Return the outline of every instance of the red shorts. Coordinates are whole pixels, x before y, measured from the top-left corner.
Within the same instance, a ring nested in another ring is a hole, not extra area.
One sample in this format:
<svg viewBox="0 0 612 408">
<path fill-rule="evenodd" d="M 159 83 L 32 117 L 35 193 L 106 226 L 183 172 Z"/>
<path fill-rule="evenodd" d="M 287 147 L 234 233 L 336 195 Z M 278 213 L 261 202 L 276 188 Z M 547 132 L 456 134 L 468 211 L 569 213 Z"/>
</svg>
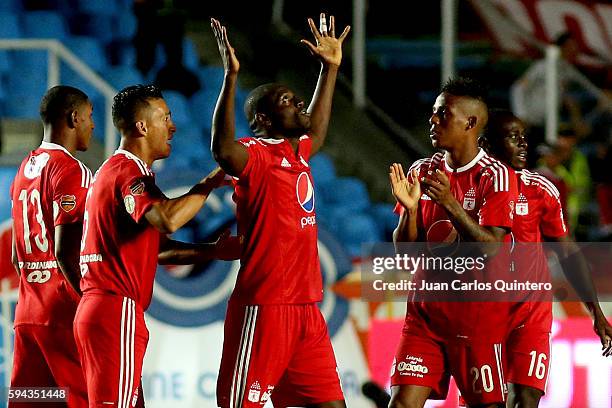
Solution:
<svg viewBox="0 0 612 408">
<path fill-rule="evenodd" d="M 25 324 L 15 327 L 13 366 L 11 381 L 11 387 L 68 387 L 68 408 L 87 408 L 87 393 L 82 369 L 73 335 L 72 329 Z M 10 402 L 8 407 L 25 407 L 25 403 L 14 403 Z M 64 404 L 44 403 L 44 407 L 67 406 Z"/>
<path fill-rule="evenodd" d="M 340 385 L 335 358 L 325 321 L 316 304 L 294 305 L 254 305 L 246 306 L 230 301 L 225 322 L 225 333 L 222 357 L 217 388 L 217 403 L 219 407 L 227 408 L 248 407 L 262 407 L 269 398 L 276 407 L 302 406 L 344 399 Z"/>
<path fill-rule="evenodd" d="M 515 324 L 506 341 L 506 358 L 507 378 L 509 383 L 518 384 L 535 388 L 546 392 L 551 354 L 551 339 L 552 306 L 550 302 L 538 302 L 536 303 L 525 303 L 516 308 L 513 317 L 523 317 L 519 320 L 514 320 Z"/>
<path fill-rule="evenodd" d="M 74 333 L 87 385 L 87 390 L 91 408 L 112 408 L 145 407 L 140 385 L 142 366 L 149 335 L 145 324 L 143 311 L 132 299 L 115 295 L 86 292 L 80 302 L 75 316 Z"/>
<path fill-rule="evenodd" d="M 507 390 L 503 375 L 502 344 L 484 336 L 470 338 L 463 336 L 440 338 L 436 336 L 424 325 L 414 320 L 408 319 L 405 324 L 392 367 L 391 385 L 414 385 L 430 387 L 432 391 L 429 398 L 434 399 L 446 399 L 451 374 L 466 402 L 470 405 L 501 403 L 505 401 Z"/>
</svg>

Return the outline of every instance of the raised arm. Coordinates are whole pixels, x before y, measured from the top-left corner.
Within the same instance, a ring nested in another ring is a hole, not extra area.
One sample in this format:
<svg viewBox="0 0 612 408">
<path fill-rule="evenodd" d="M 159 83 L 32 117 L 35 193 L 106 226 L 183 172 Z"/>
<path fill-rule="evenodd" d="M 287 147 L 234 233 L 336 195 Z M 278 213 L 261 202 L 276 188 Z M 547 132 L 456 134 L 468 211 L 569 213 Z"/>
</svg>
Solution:
<svg viewBox="0 0 612 408">
<path fill-rule="evenodd" d="M 606 356 L 612 355 L 612 327 L 608 322 L 600 306 L 596 290 L 590 273 L 588 264 L 579 247 L 567 236 L 556 238 L 545 237 L 547 241 L 554 241 L 560 244 L 551 246 L 557 254 L 561 262 L 563 272 L 568 281 L 576 291 L 579 296 L 590 313 L 593 321 L 593 329 L 599 338 L 602 345 L 603 354 Z"/>
<path fill-rule="evenodd" d="M 225 174 L 220 168 L 217 168 L 182 196 L 172 199 L 165 198 L 152 205 L 145 215 L 147 221 L 161 233 L 168 234 L 175 232 L 195 216 L 202 207 L 211 191 L 215 188 L 223 185 Z"/>
<path fill-rule="evenodd" d="M 235 96 L 237 77 L 240 65 L 233 48 L 229 42 L 226 28 L 217 19 L 211 19 L 211 26 L 216 39 L 225 70 L 223 85 L 213 114 L 212 123 L 211 150 L 214 158 L 226 173 L 235 176 L 239 176 L 248 161 L 248 153 L 246 148 L 235 140 Z"/>
<path fill-rule="evenodd" d="M 310 135 L 312 139 L 312 148 L 311 155 L 316 153 L 322 146 L 326 137 L 330 118 L 334 90 L 338 71 L 342 58 L 342 44 L 350 30 L 350 26 L 346 26 L 339 38 L 335 38 L 335 20 L 333 15 L 329 17 L 329 30 L 324 12 L 320 14 L 320 30 L 317 29 L 313 20 L 309 17 L 308 22 L 317 46 L 302 38 L 301 42 L 307 46 L 313 56 L 321 61 L 321 70 L 312 100 L 307 110 L 310 115 L 311 123 Z"/>
</svg>

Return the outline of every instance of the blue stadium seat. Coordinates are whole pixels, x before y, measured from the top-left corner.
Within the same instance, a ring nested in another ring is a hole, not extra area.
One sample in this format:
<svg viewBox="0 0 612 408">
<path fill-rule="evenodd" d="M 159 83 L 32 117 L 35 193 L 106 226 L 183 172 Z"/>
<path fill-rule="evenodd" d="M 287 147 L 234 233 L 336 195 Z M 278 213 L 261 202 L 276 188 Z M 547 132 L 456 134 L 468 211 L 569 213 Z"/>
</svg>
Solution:
<svg viewBox="0 0 612 408">
<path fill-rule="evenodd" d="M 186 67 L 192 70 L 196 70 L 199 66 L 200 58 L 196 47 L 194 43 L 191 39 L 187 37 L 183 39 L 183 62 Z"/>
<path fill-rule="evenodd" d="M 218 95 L 222 85 L 224 76 L 224 68 L 221 66 L 202 66 L 197 69 L 196 73 L 200 81 L 202 88 L 206 90 L 210 90 Z"/>
<path fill-rule="evenodd" d="M 397 226 L 398 220 L 398 215 L 393 212 L 395 206 L 392 204 L 382 203 L 378 203 L 372 205 L 367 212 L 373 217 L 380 229 L 384 236 L 385 240 L 392 241 L 392 234 L 394 230 Z"/>
<path fill-rule="evenodd" d="M 109 16 L 117 14 L 119 11 L 119 5 L 116 0 L 79 0 L 77 3 L 78 10 L 84 13 L 101 16 Z"/>
<path fill-rule="evenodd" d="M 172 152 L 165 164 L 173 168 L 196 169 L 204 173 L 212 170 L 216 165 L 211 154 L 207 138 L 204 138 L 202 133 L 198 128 L 191 126 L 186 126 L 182 128 L 178 128 L 172 140 Z"/>
<path fill-rule="evenodd" d="M 333 181 L 336 177 L 336 172 L 334 164 L 331 158 L 326 154 L 321 152 L 311 158 L 310 164 L 315 186 L 327 184 Z"/>
<path fill-rule="evenodd" d="M 102 72 L 108 65 L 105 52 L 99 41 L 95 37 L 83 36 L 71 36 L 65 41 L 65 45 L 76 55 L 91 68 L 95 71 Z"/>
<path fill-rule="evenodd" d="M 131 41 L 135 34 L 137 25 L 137 22 L 135 17 L 131 11 L 124 11 L 113 17 L 113 37 L 115 40 L 126 41 Z"/>
<path fill-rule="evenodd" d="M 190 99 L 191 118 L 203 129 L 210 129 L 212 124 L 212 118 L 218 95 L 218 90 L 212 90 L 208 88 L 204 88 L 193 95 Z"/>
<path fill-rule="evenodd" d="M 334 180 L 327 184 L 320 186 L 324 201 L 331 204 L 348 208 L 354 211 L 362 211 L 369 207 L 370 203 L 369 196 L 365 184 L 359 179 L 351 177 L 343 177 Z"/>
<path fill-rule="evenodd" d="M 35 38 L 51 38 L 63 41 L 69 36 L 66 23 L 60 13 L 52 11 L 32 11 L 23 14 L 23 33 L 24 37 Z"/>
<path fill-rule="evenodd" d="M 163 95 L 166 102 L 171 111 L 173 120 L 177 127 L 184 126 L 193 125 L 192 121 L 188 101 L 186 97 L 180 93 L 175 91 L 168 90 L 164 90 Z"/>
<path fill-rule="evenodd" d="M 12 12 L 4 10 L 0 10 L 0 38 L 7 39 L 21 38 L 23 33 L 19 20 L 18 15 Z"/>
<path fill-rule="evenodd" d="M 23 8 L 21 0 L 2 0 L 0 3 L 0 11 L 20 12 Z"/>
<path fill-rule="evenodd" d="M 42 71 L 34 66 L 29 66 L 20 71 L 18 75 L 8 75 L 6 83 L 6 91 L 7 97 L 4 104 L 4 115 L 8 117 L 17 118 L 27 118 L 38 119 L 39 115 L 39 104 L 42 97 L 47 89 L 47 80 L 46 71 Z"/>
<path fill-rule="evenodd" d="M 132 85 L 139 84 L 143 84 L 144 80 L 140 72 L 135 68 L 131 66 L 127 66 L 119 65 L 121 66 L 109 67 L 103 71 L 102 75 L 117 91 L 122 89 L 127 86 Z"/>
<path fill-rule="evenodd" d="M 337 234 L 339 239 L 352 257 L 360 257 L 362 254 L 362 246 L 365 245 L 381 242 L 382 238 L 380 231 L 375 221 L 370 215 L 363 213 L 356 213 L 352 211 L 347 211 L 341 214 L 337 214 L 339 218 L 335 221 Z"/>
<path fill-rule="evenodd" d="M 7 219 L 11 218 L 11 209 L 10 186 L 18 170 L 18 167 L 0 167 L 0 221 L 3 221 Z"/>
<path fill-rule="evenodd" d="M 107 44 L 115 39 L 115 28 L 116 20 L 110 15 L 84 14 L 77 14 L 71 21 L 71 32 L 76 35 L 89 36 L 95 38 L 102 43 Z"/>
</svg>

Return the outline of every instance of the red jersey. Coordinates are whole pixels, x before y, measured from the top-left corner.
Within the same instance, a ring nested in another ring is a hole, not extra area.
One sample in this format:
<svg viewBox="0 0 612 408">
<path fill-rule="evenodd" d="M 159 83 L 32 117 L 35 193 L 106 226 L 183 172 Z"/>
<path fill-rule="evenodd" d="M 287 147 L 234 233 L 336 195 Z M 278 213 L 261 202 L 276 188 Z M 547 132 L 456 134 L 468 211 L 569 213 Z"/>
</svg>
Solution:
<svg viewBox="0 0 612 408">
<path fill-rule="evenodd" d="M 29 154 L 22 162 L 11 188 L 13 230 L 20 272 L 19 299 L 16 309 L 15 325 L 30 324 L 71 327 L 79 297 L 69 285 L 58 266 L 54 253 L 55 245 L 55 226 L 83 221 L 83 215 L 88 187 L 91 181 L 91 173 L 85 165 L 75 158 L 63 147 L 55 143 L 42 142 L 41 146 Z"/>
<path fill-rule="evenodd" d="M 431 177 L 428 172 L 442 171 L 449 179 L 451 192 L 467 213 L 482 226 L 491 226 L 511 229 L 513 225 L 514 207 L 518 195 L 516 178 L 513 170 L 496 159 L 488 155 L 481 149 L 475 158 L 464 166 L 454 169 L 447 164 L 444 153 L 436 153 L 430 158 L 417 160 L 409 170 L 418 169 L 419 177 Z M 422 316 L 425 312 L 429 317 L 429 324 L 442 330 L 466 334 L 473 333 L 485 327 L 489 330 L 493 330 L 491 322 L 503 322 L 503 308 L 501 304 L 471 302 L 415 302 L 409 301 L 407 318 Z M 428 242 L 447 242 L 455 240 L 456 232 L 445 210 L 424 193 L 420 198 L 417 216 L 417 224 L 422 240 Z M 414 281 L 422 279 L 427 280 L 427 271 L 418 271 Z"/>
<path fill-rule="evenodd" d="M 236 184 L 234 199 L 237 204 L 238 233 L 245 236 L 240 270 L 232 297 L 246 304 L 292 304 L 317 302 L 322 300 L 322 282 L 318 254 L 314 188 L 308 160 L 310 156 L 312 142 L 309 136 L 301 136 L 296 154 L 288 141 L 284 139 L 243 138 L 239 140 L 248 150 L 249 156 L 248 161 Z"/>
<path fill-rule="evenodd" d="M 154 174 L 142 160 L 129 152 L 120 149 L 102 165 L 95 175 L 86 201 L 84 233 L 81 248 L 81 272 L 83 276 L 81 286 L 83 292 L 94 290 L 127 297 L 137 302 L 144 311 L 150 304 L 159 250 L 160 234 L 144 217 L 153 204 L 164 196 L 155 184 Z"/>
</svg>

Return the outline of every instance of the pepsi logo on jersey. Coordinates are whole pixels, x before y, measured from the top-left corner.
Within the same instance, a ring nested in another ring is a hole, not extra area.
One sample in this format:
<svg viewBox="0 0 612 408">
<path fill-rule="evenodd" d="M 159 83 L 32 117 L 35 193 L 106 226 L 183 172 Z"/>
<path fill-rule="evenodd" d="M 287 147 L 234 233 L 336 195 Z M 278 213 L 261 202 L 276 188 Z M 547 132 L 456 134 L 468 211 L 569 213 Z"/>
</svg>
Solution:
<svg viewBox="0 0 612 408">
<path fill-rule="evenodd" d="M 297 179 L 296 186 L 296 195 L 299 204 L 304 211 L 308 213 L 313 213 L 315 206 L 315 197 L 313 185 L 307 172 L 301 172 Z M 316 225 L 316 219 L 315 214 L 311 216 L 306 216 L 301 218 L 300 223 L 302 228 Z"/>
</svg>

